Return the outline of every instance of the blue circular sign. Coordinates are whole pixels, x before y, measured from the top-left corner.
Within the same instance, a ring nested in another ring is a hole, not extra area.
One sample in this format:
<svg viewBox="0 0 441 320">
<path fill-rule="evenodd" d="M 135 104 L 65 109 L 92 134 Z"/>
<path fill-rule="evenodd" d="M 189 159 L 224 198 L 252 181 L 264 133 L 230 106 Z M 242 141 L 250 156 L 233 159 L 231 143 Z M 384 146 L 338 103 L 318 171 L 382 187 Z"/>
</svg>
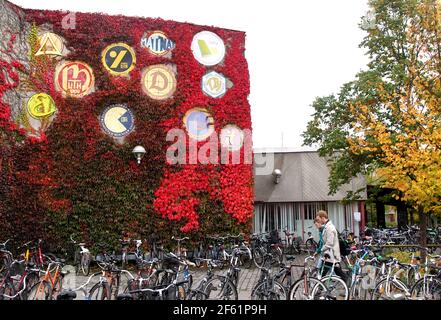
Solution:
<svg viewBox="0 0 441 320">
<path fill-rule="evenodd" d="M 106 108 L 101 115 L 100 120 L 102 128 L 105 132 L 113 137 L 122 137 L 127 135 L 133 130 L 134 124 L 134 118 L 132 113 L 125 105 L 121 105 L 113 105 Z"/>
</svg>

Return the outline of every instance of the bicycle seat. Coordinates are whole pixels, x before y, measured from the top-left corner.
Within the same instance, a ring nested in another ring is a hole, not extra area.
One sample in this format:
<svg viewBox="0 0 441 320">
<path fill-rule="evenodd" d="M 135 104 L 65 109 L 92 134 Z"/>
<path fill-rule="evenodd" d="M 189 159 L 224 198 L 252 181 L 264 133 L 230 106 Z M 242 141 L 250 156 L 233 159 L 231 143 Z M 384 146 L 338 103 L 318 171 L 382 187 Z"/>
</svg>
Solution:
<svg viewBox="0 0 441 320">
<path fill-rule="evenodd" d="M 118 294 L 117 298 L 115 299 L 120 300 L 133 300 L 133 296 L 130 294 L 126 294 L 122 293 L 124 294 Z"/>
<path fill-rule="evenodd" d="M 57 300 L 74 300 L 77 296 L 76 292 L 75 292 L 71 290 L 66 290 L 64 291 L 63 291 L 58 295 Z"/>
</svg>

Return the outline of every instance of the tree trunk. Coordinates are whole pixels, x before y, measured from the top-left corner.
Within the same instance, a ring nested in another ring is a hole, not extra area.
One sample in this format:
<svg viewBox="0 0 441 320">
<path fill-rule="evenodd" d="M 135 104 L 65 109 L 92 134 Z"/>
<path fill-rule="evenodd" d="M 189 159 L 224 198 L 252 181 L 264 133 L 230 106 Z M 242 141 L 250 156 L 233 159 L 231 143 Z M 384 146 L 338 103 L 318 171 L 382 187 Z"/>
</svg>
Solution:
<svg viewBox="0 0 441 320">
<path fill-rule="evenodd" d="M 419 218 L 420 232 L 420 246 L 425 247 L 426 247 L 427 243 L 427 229 L 428 217 L 425 213 L 421 205 L 418 209 Z M 421 250 L 421 262 L 424 263 L 425 261 L 427 252 L 425 250 Z"/>
</svg>

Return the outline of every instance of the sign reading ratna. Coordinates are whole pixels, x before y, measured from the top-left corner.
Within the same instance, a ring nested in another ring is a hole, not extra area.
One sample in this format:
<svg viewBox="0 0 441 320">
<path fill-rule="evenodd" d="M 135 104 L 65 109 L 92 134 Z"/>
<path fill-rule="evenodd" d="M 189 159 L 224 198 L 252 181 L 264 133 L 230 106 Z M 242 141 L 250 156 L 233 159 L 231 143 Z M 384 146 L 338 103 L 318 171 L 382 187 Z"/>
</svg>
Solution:
<svg viewBox="0 0 441 320">
<path fill-rule="evenodd" d="M 125 105 L 121 104 L 116 104 L 108 107 L 104 110 L 100 117 L 100 122 L 103 129 L 107 134 L 113 137 L 122 137 L 127 135 L 133 130 L 134 126 L 134 118 L 132 112 Z"/>
<path fill-rule="evenodd" d="M 157 100 L 163 100 L 168 98 L 172 96 L 176 89 L 176 80 L 174 72 L 171 68 L 166 65 L 160 64 L 162 65 L 155 65 L 147 67 L 143 72 L 142 77 L 142 87 L 144 92 L 151 98 Z"/>
<path fill-rule="evenodd" d="M 222 146 L 230 151 L 236 151 L 241 149 L 243 145 L 244 139 L 244 134 L 242 130 L 238 127 L 234 125 L 227 125 L 221 130 L 220 137 L 221 144 Z"/>
<path fill-rule="evenodd" d="M 164 55 L 171 51 L 175 48 L 175 44 L 172 40 L 168 38 L 166 34 L 161 31 L 155 31 L 150 34 L 145 34 L 141 40 L 141 47 L 146 48 L 153 54 L 160 56 Z"/>
<path fill-rule="evenodd" d="M 43 93 L 39 93 L 34 95 L 28 100 L 27 107 L 28 113 L 34 118 L 39 120 L 45 118 L 47 118 L 54 114 L 57 110 L 54 101 L 50 95 Z"/>
<path fill-rule="evenodd" d="M 212 71 L 203 76 L 202 81 L 202 89 L 204 93 L 214 98 L 218 98 L 222 96 L 226 93 L 226 79 L 223 75 L 218 73 L 214 71 Z"/>
<path fill-rule="evenodd" d="M 76 61 L 72 62 L 66 61 L 59 65 L 56 70 L 55 75 L 55 83 L 57 91 L 64 93 L 62 95 L 78 98 L 82 97 L 89 94 L 92 90 L 94 86 L 94 76 L 91 67 L 86 64 L 82 62 Z"/>
<path fill-rule="evenodd" d="M 116 75 L 128 74 L 135 66 L 136 62 L 136 58 L 135 51 L 128 45 L 124 43 L 115 43 L 108 46 L 103 50 L 102 55 L 102 61 L 103 65 L 111 74 Z"/>
<path fill-rule="evenodd" d="M 57 35 L 53 33 L 47 32 L 38 37 L 38 38 L 40 46 L 36 53 L 35 52 L 35 56 L 46 55 L 62 56 L 63 54 L 62 53 L 64 49 L 64 45 L 62 39 Z"/>
<path fill-rule="evenodd" d="M 214 120 L 207 110 L 202 108 L 193 108 L 186 113 L 183 120 L 185 126 L 190 137 L 198 141 L 202 141 L 209 137 L 214 131 Z"/>
<path fill-rule="evenodd" d="M 191 46 L 192 51 L 195 58 L 198 62 L 202 64 L 207 66 L 211 66 L 215 65 L 219 63 L 224 59 L 225 53 L 225 46 L 223 40 L 216 34 L 212 32 L 207 31 L 203 31 L 196 34 L 193 39 Z"/>
</svg>

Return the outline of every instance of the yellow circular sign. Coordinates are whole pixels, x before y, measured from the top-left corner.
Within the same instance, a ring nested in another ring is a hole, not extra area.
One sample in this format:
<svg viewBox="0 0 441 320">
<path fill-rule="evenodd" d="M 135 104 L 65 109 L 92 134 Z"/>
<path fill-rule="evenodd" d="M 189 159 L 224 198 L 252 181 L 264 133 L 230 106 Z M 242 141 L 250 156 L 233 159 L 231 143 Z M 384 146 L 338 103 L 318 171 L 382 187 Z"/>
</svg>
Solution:
<svg viewBox="0 0 441 320">
<path fill-rule="evenodd" d="M 52 116 L 56 112 L 56 108 L 55 103 L 51 96 L 47 94 L 43 93 L 39 93 L 32 96 L 28 101 L 27 105 L 27 109 L 29 113 L 33 118 L 38 119 L 46 118 Z"/>
<path fill-rule="evenodd" d="M 175 75 L 172 69 L 166 65 L 154 65 L 147 68 L 143 71 L 142 80 L 142 86 L 143 90 L 147 95 L 153 99 L 159 100 L 163 100 L 168 98 L 172 96 L 176 89 L 176 80 Z"/>
<path fill-rule="evenodd" d="M 108 46 L 103 50 L 102 55 L 102 62 L 104 67 L 112 74 L 117 75 L 128 74 L 135 66 L 136 62 L 136 58 L 135 51 L 128 45 L 124 43 L 115 43 Z"/>
</svg>

